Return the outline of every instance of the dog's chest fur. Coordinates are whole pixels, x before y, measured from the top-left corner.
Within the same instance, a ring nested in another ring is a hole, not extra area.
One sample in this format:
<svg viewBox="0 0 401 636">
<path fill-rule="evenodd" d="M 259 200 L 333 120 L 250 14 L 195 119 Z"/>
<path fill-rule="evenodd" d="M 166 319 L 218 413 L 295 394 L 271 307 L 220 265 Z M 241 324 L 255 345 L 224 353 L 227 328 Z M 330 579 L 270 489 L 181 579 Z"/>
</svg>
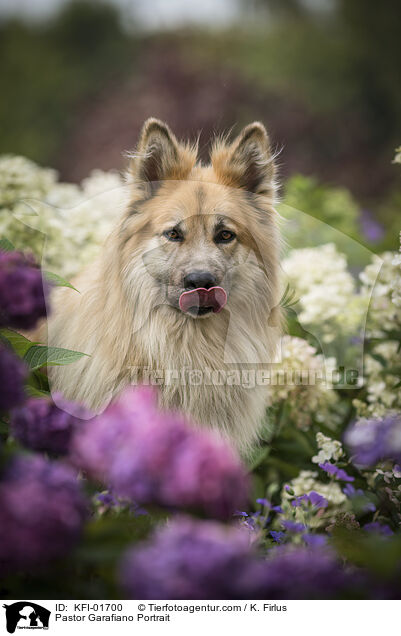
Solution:
<svg viewBox="0 0 401 636">
<path fill-rule="evenodd" d="M 150 317 L 145 326 L 135 334 L 135 346 L 130 365 L 131 381 L 143 381 L 156 384 L 159 389 L 160 403 L 162 407 L 182 410 L 190 416 L 196 424 L 215 429 L 235 442 L 238 447 L 245 451 L 254 443 L 263 420 L 267 401 L 267 387 L 256 383 L 257 371 L 268 368 L 275 342 L 275 329 L 270 329 L 270 337 L 266 336 L 267 328 L 256 333 L 246 328 L 247 317 L 245 311 L 243 318 L 230 325 L 231 316 L 229 312 L 200 321 L 189 319 L 173 321 L 165 319 L 165 312 L 171 313 L 171 308 L 163 307 Z"/>
</svg>

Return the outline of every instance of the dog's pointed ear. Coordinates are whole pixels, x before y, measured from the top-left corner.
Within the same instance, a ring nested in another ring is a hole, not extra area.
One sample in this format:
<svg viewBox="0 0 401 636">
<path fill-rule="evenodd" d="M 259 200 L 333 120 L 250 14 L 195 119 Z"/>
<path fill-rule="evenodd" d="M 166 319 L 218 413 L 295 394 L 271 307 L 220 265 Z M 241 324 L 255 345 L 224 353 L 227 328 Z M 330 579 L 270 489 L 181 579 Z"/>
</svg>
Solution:
<svg viewBox="0 0 401 636">
<path fill-rule="evenodd" d="M 149 118 L 144 124 L 136 151 L 131 154 L 130 172 L 136 181 L 153 192 L 163 180 L 179 180 L 186 179 L 196 162 L 196 148 L 184 145 L 178 142 L 175 136 L 166 124 L 154 118 Z"/>
<path fill-rule="evenodd" d="M 214 145 L 211 155 L 213 168 L 219 180 L 226 185 L 241 188 L 256 194 L 274 194 L 275 186 L 275 169 L 274 158 L 271 152 L 269 138 L 265 127 L 259 122 L 254 122 L 245 127 L 233 143 L 228 145 L 224 140 L 218 140 Z"/>
</svg>

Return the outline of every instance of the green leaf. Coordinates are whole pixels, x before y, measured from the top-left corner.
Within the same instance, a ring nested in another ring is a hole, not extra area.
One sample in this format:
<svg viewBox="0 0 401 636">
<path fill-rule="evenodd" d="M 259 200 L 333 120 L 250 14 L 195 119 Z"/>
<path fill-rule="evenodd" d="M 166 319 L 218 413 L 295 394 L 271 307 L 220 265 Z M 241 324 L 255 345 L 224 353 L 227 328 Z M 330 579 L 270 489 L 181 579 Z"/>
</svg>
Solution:
<svg viewBox="0 0 401 636">
<path fill-rule="evenodd" d="M 70 364 L 89 354 L 56 347 L 49 347 L 41 345 L 35 345 L 30 347 L 24 356 L 24 360 L 32 371 L 39 369 L 44 366 L 58 366 Z"/>
<path fill-rule="evenodd" d="M 5 252 L 10 252 L 15 250 L 15 248 L 13 244 L 6 238 L 5 237 L 0 239 L 0 250 L 4 251 Z"/>
<path fill-rule="evenodd" d="M 49 394 L 50 391 L 49 386 L 48 376 L 44 373 L 38 370 L 31 372 L 28 380 L 27 385 L 33 389 L 42 393 Z"/>
<path fill-rule="evenodd" d="M 116 562 L 127 547 L 133 543 L 145 539 L 156 523 L 156 519 L 151 515 L 135 516 L 128 511 L 121 511 L 95 519 L 86 525 L 84 535 L 81 544 L 78 548 L 79 559 L 81 563 L 86 563 L 99 564 L 104 567 L 111 563 L 114 567 Z"/>
<path fill-rule="evenodd" d="M 27 386 L 26 387 L 26 392 L 29 397 L 35 397 L 40 398 L 47 397 L 51 396 L 49 391 L 40 390 L 33 386 L 29 385 Z"/>
<path fill-rule="evenodd" d="M 78 289 L 77 289 L 70 283 L 57 274 L 47 271 L 43 271 L 43 273 L 45 277 L 49 282 L 55 286 L 61 287 L 65 287 L 70 288 L 80 293 Z"/>
<path fill-rule="evenodd" d="M 257 447 L 251 454 L 247 461 L 248 470 L 251 471 L 255 470 L 265 460 L 269 454 L 271 449 L 268 445 L 264 447 Z"/>
<path fill-rule="evenodd" d="M 36 344 L 21 334 L 13 330 L 9 329 L 0 329 L 0 338 L 11 346 L 15 353 L 20 357 L 24 357 L 26 353 L 32 346 Z"/>
<path fill-rule="evenodd" d="M 344 528 L 335 528 L 333 531 L 332 542 L 339 553 L 348 560 L 359 566 L 366 567 L 377 575 L 386 577 L 392 575 L 396 572 L 401 556 L 401 538 L 398 534 L 391 537 L 381 537 L 355 530 L 348 530 Z"/>
</svg>

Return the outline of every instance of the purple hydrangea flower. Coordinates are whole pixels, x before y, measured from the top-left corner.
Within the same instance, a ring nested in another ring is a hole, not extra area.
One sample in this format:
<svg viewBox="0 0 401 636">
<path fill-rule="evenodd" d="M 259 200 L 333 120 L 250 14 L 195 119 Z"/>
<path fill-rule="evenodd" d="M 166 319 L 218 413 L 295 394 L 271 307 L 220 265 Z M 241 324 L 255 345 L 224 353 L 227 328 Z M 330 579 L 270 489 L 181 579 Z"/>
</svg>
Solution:
<svg viewBox="0 0 401 636">
<path fill-rule="evenodd" d="M 169 524 L 159 529 L 153 537 L 142 545 L 137 545 L 125 555 L 121 569 L 121 581 L 128 598 L 139 599 L 273 599 L 332 598 L 338 596 L 355 582 L 353 578 L 345 571 L 329 548 L 292 548 L 288 546 L 279 546 L 270 550 L 268 559 L 259 558 L 249 542 L 249 534 L 243 530 L 225 526 L 215 522 L 176 518 Z"/>
<path fill-rule="evenodd" d="M 22 456 L 13 460 L 6 469 L 0 484 L 0 507 L 1 513 L 0 536 L 0 572 L 18 569 L 29 571 L 31 567 L 44 565 L 51 560 L 65 555 L 78 541 L 86 514 L 86 504 L 79 487 L 76 476 L 72 469 L 59 463 L 49 462 L 38 456 Z"/>
<path fill-rule="evenodd" d="M 39 319 L 46 315 L 46 300 L 50 286 L 42 277 L 41 271 L 36 265 L 32 256 L 17 252 L 0 252 L 0 327 L 11 327 L 19 329 L 30 329 L 34 327 Z"/>
<path fill-rule="evenodd" d="M 333 464 L 329 462 L 319 463 L 319 467 L 327 473 L 334 476 L 338 479 L 343 481 L 350 482 L 354 481 L 354 477 L 347 474 L 344 470 L 339 468 Z"/>
<path fill-rule="evenodd" d="M 139 503 L 153 503 L 170 507 L 182 507 L 202 510 L 211 517 L 228 518 L 247 501 L 248 483 L 245 471 L 239 459 L 229 445 L 212 432 L 196 430 L 178 414 L 158 411 L 156 404 L 156 394 L 147 387 L 137 389 L 129 389 L 101 415 L 86 424 L 73 441 L 73 456 L 75 462 L 92 476 L 106 482 L 118 496 L 127 497 Z"/>
<path fill-rule="evenodd" d="M 360 579 L 343 568 L 334 552 L 329 547 L 312 545 L 308 547 L 297 547 L 290 545 L 276 547 L 270 550 L 269 557 L 263 564 L 263 572 L 258 572 L 256 588 L 254 598 L 284 599 L 320 599 L 341 598 L 346 594 L 346 590 L 351 590 Z"/>
<path fill-rule="evenodd" d="M 387 459 L 391 459 L 397 462 L 401 462 L 401 417 L 398 415 L 393 415 L 380 419 L 373 419 L 366 422 L 352 425 L 346 432 L 345 437 L 345 442 L 349 447 L 352 454 L 352 460 L 356 465 L 365 466 L 374 466 L 377 462 Z"/>
<path fill-rule="evenodd" d="M 130 550 L 124 559 L 121 571 L 122 584 L 129 598 L 152 599 L 209 599 L 248 598 L 244 593 L 243 585 L 250 564 L 251 552 L 248 533 L 240 528 L 229 527 L 213 521 L 198 521 L 187 518 L 176 518 L 172 522 L 158 530 L 151 540 Z"/>
<path fill-rule="evenodd" d="M 63 455 L 68 453 L 73 433 L 79 426 L 84 425 L 82 420 L 86 415 L 86 411 L 82 408 L 63 399 L 60 394 L 56 394 L 57 406 L 51 398 L 31 398 L 21 407 L 14 410 L 11 416 L 11 431 L 14 437 L 23 445 L 34 450 Z"/>
<path fill-rule="evenodd" d="M 13 354 L 11 350 L 0 345 L 0 410 L 9 410 L 21 404 L 25 398 L 24 388 L 23 384 L 27 374 L 27 370 L 23 362 Z"/>
</svg>

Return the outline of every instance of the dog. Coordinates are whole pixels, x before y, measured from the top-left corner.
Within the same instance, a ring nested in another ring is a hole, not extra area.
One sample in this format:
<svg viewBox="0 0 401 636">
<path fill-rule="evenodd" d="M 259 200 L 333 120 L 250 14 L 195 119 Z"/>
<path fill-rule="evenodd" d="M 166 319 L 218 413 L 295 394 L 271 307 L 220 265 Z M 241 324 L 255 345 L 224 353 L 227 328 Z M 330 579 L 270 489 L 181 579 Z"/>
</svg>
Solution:
<svg viewBox="0 0 401 636">
<path fill-rule="evenodd" d="M 262 368 L 274 361 L 281 333 L 279 264 L 280 244 L 277 217 L 274 207 L 276 187 L 276 166 L 265 127 L 259 121 L 246 126 L 232 143 L 225 137 L 216 137 L 211 149 L 209 166 L 198 162 L 197 145 L 179 142 L 166 123 L 153 118 L 145 122 L 136 151 L 131 154 L 128 167 L 129 203 L 103 247 L 99 259 L 72 282 L 81 293 L 65 288 L 55 291 L 48 326 L 48 344 L 88 353 L 73 365 L 48 368 L 52 390 L 99 412 L 127 385 L 149 381 L 159 386 L 160 407 L 184 411 L 195 425 L 216 429 L 245 454 L 254 446 L 264 417 L 269 394 L 265 383 L 249 386 L 241 380 L 243 373 Z"/>
</svg>

